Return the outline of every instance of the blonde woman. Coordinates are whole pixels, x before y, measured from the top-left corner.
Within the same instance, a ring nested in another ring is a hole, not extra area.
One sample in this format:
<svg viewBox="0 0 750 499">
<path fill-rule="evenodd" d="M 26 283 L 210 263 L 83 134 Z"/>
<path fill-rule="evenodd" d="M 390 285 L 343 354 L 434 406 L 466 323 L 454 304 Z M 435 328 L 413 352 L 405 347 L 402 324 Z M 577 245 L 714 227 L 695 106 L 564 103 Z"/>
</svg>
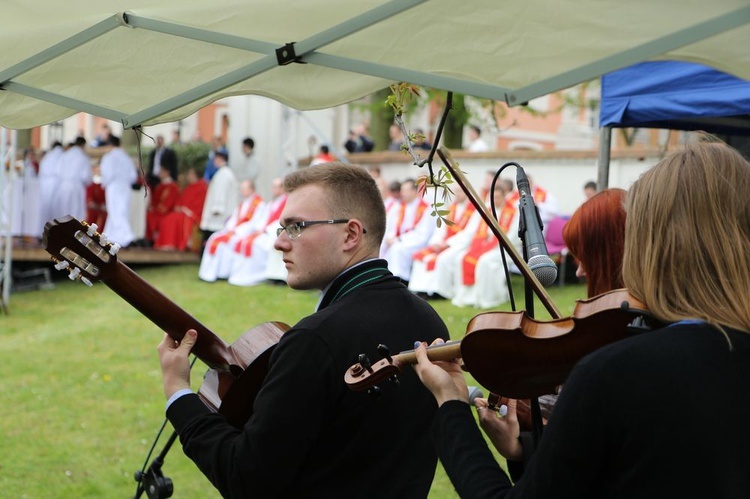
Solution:
<svg viewBox="0 0 750 499">
<path fill-rule="evenodd" d="M 458 363 L 430 363 L 423 344 L 417 349 L 418 374 L 440 404 L 432 430 L 439 457 L 461 497 L 587 498 L 746 497 L 750 488 L 750 396 L 750 177 L 750 164 L 733 149 L 718 143 L 695 143 L 670 156 L 645 173 L 631 188 L 625 205 L 627 214 L 623 271 L 624 285 L 668 326 L 611 344 L 582 359 L 570 374 L 535 453 L 520 480 L 513 484 L 491 456 L 470 410 L 466 385 Z M 501 453 L 512 460 L 521 454 L 513 408 L 505 419 L 486 409 L 479 411 L 480 424 Z"/>
</svg>

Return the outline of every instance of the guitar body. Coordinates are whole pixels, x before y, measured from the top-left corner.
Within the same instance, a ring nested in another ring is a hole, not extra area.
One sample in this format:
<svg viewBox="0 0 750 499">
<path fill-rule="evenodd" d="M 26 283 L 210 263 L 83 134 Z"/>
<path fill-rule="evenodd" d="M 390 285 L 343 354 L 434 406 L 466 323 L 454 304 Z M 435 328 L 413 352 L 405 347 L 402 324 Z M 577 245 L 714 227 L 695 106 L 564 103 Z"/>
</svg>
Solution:
<svg viewBox="0 0 750 499">
<path fill-rule="evenodd" d="M 290 327 L 282 322 L 268 322 L 259 325 L 246 332 L 230 346 L 236 358 L 246 367 L 238 377 L 212 369 L 208 370 L 198 393 L 203 402 L 211 409 L 225 416 L 228 422 L 240 429 L 252 414 L 254 401 L 261 387 L 267 373 L 270 356 L 281 337 Z"/>
<path fill-rule="evenodd" d="M 239 428 L 248 420 L 252 413 L 254 400 L 267 374 L 270 355 L 281 337 L 290 327 L 280 322 L 264 323 L 248 331 L 230 346 L 205 326 L 150 285 L 116 257 L 118 246 L 108 241 L 91 226 L 72 217 L 67 216 L 46 223 L 43 235 L 43 246 L 52 256 L 58 270 L 69 270 L 71 280 L 78 280 L 90 285 L 98 280 L 104 283 L 176 341 L 181 341 L 188 329 L 195 329 L 199 335 L 191 352 L 210 367 L 199 391 L 200 398 L 212 410 L 223 414 L 231 424 Z"/>
</svg>

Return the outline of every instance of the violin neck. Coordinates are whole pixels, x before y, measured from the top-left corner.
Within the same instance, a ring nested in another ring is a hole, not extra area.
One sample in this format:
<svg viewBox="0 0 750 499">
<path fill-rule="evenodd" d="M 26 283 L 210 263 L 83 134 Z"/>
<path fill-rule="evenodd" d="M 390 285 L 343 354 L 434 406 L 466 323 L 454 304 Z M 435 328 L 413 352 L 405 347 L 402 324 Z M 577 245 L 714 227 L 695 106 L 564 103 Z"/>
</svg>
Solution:
<svg viewBox="0 0 750 499">
<path fill-rule="evenodd" d="M 447 361 L 459 358 L 461 357 L 461 351 L 460 350 L 461 340 L 454 340 L 438 345 L 428 346 L 427 351 L 428 359 L 432 361 Z M 399 364 L 416 364 L 417 360 L 415 350 L 407 350 L 409 351 L 404 351 L 394 356 L 394 361 Z"/>
</svg>

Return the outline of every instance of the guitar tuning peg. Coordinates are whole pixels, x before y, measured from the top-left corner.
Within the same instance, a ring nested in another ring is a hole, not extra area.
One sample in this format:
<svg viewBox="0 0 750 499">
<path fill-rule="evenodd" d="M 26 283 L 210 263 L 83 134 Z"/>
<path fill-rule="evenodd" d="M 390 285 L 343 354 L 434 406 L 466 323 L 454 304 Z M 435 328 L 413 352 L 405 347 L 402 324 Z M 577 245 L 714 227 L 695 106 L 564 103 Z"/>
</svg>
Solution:
<svg viewBox="0 0 750 499">
<path fill-rule="evenodd" d="M 108 251 L 113 256 L 117 254 L 121 248 L 121 246 L 117 243 L 112 243 Z"/>
<path fill-rule="evenodd" d="M 68 261 L 63 260 L 56 263 L 54 267 L 57 270 L 64 270 L 70 266 L 68 265 L 70 265 Z"/>
<path fill-rule="evenodd" d="M 376 349 L 381 355 L 382 356 L 388 360 L 388 362 L 392 364 L 393 362 L 392 358 L 390 354 L 390 350 L 387 346 L 383 344 L 379 344 Z"/>
<path fill-rule="evenodd" d="M 69 276 L 68 276 L 71 281 L 73 281 L 77 279 L 81 272 L 79 268 L 77 267 L 76 267 L 70 272 Z"/>
<path fill-rule="evenodd" d="M 389 381 L 393 382 L 396 387 L 399 387 L 400 385 L 400 380 L 397 375 L 393 375 L 393 376 L 389 378 Z"/>
<path fill-rule="evenodd" d="M 110 242 L 106 234 L 105 233 L 101 233 L 99 237 L 99 241 L 100 245 L 105 246 L 110 243 Z"/>
<path fill-rule="evenodd" d="M 376 398 L 380 397 L 381 393 L 381 390 L 379 386 L 374 386 L 370 388 L 369 388 L 367 392 L 371 397 Z"/>
<path fill-rule="evenodd" d="M 85 277 L 81 276 L 80 281 L 82 282 L 89 287 L 93 287 L 93 283 L 88 279 Z"/>
<path fill-rule="evenodd" d="M 96 233 L 98 229 L 98 225 L 94 223 L 93 223 L 88 226 L 87 233 L 88 236 L 93 237 Z"/>
</svg>

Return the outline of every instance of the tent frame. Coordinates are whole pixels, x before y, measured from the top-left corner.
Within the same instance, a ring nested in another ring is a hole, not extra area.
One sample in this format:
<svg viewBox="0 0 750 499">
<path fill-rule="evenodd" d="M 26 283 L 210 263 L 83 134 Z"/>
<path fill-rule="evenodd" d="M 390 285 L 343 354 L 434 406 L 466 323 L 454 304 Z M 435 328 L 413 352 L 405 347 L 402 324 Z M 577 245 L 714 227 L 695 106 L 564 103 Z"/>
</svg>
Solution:
<svg viewBox="0 0 750 499">
<path fill-rule="evenodd" d="M 396 81 L 403 81 L 423 86 L 504 102 L 511 106 L 522 104 L 530 100 L 582 82 L 726 31 L 750 23 L 750 6 L 742 7 L 732 12 L 714 17 L 627 50 L 518 89 L 511 89 L 489 83 L 472 82 L 456 78 L 326 54 L 318 51 L 323 47 L 422 3 L 427 0 L 393 0 L 298 42 L 290 42 L 280 46 L 264 41 L 230 35 L 152 19 L 124 12 L 118 13 L 0 72 L 0 90 L 4 90 L 122 123 L 125 128 L 137 127 L 174 110 L 274 68 L 292 63 L 306 63 Z M 19 76 L 80 46 L 93 41 L 112 30 L 121 28 L 151 30 L 171 35 L 243 50 L 264 55 L 257 61 L 225 74 L 183 93 L 131 114 L 35 88 L 14 80 Z"/>
</svg>

